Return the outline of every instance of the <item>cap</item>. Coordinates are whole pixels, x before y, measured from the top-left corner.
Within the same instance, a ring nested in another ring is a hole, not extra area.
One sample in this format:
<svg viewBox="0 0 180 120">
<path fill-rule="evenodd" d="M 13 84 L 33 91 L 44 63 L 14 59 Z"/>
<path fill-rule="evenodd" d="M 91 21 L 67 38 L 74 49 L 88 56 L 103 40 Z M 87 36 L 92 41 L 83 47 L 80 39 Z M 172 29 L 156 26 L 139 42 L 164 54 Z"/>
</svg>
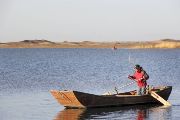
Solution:
<svg viewBox="0 0 180 120">
<path fill-rule="evenodd" d="M 134 68 L 136 69 L 140 69 L 142 67 L 138 64 L 136 64 Z"/>
</svg>

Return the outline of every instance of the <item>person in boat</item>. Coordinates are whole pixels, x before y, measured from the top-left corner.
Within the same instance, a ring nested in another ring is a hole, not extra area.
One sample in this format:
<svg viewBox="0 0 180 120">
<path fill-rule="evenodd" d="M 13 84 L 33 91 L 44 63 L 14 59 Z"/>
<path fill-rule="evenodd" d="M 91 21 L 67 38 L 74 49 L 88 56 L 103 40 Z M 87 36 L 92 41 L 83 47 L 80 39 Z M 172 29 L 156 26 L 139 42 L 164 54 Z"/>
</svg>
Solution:
<svg viewBox="0 0 180 120">
<path fill-rule="evenodd" d="M 145 70 L 143 70 L 143 69 L 140 65 L 136 64 L 138 65 L 135 65 L 134 70 L 135 68 L 135 72 L 134 75 L 129 75 L 128 78 L 132 80 L 135 80 L 136 81 L 138 86 L 137 95 L 142 95 L 146 94 L 146 92 L 147 80 L 149 79 L 149 75 L 147 74 Z"/>
</svg>

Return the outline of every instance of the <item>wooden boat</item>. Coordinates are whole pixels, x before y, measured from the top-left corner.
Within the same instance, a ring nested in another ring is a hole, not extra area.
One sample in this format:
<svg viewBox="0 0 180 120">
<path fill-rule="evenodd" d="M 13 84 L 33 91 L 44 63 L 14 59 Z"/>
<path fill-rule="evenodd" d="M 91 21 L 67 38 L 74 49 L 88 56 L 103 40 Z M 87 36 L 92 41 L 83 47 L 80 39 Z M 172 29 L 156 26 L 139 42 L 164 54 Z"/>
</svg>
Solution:
<svg viewBox="0 0 180 120">
<path fill-rule="evenodd" d="M 128 92 L 121 93 L 109 95 L 97 95 L 86 93 L 75 91 L 71 91 L 63 90 L 65 91 L 54 90 L 50 90 L 51 93 L 58 102 L 62 105 L 67 108 L 83 108 L 96 107 L 100 107 L 117 106 L 132 105 L 139 104 L 156 103 L 160 103 L 157 99 L 153 98 L 150 94 L 142 95 L 136 95 L 136 90 Z M 169 97 L 172 90 L 172 86 L 161 86 L 159 87 L 154 87 L 154 88 L 150 90 L 153 91 L 163 98 L 165 100 L 167 100 Z"/>
<path fill-rule="evenodd" d="M 114 45 L 115 46 L 111 49 L 116 50 L 117 50 L 117 47 Z"/>
</svg>

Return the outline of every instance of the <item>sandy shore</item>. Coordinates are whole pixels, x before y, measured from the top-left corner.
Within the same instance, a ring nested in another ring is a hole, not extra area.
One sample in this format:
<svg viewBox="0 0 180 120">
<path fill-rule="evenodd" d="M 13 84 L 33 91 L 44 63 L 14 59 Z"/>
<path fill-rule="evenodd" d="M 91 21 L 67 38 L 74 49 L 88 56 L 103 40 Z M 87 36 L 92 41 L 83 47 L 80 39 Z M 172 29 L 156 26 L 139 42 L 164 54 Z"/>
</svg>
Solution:
<svg viewBox="0 0 180 120">
<path fill-rule="evenodd" d="M 164 39 L 162 40 L 153 41 L 139 42 L 93 42 L 89 41 L 77 42 L 70 42 L 66 41 L 62 42 L 53 42 L 46 40 L 26 40 L 18 42 L 0 43 L 0 48 L 113 48 L 115 45 L 115 48 L 130 48 L 134 49 L 145 48 L 180 48 L 180 40 Z"/>
</svg>

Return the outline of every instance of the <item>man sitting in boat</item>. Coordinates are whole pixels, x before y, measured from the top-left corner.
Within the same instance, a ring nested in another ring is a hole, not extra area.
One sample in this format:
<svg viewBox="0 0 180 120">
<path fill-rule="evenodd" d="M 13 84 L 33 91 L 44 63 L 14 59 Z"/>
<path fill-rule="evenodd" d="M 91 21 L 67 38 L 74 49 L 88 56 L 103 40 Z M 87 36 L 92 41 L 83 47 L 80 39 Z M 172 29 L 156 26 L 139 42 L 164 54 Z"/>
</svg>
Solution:
<svg viewBox="0 0 180 120">
<path fill-rule="evenodd" d="M 137 95 L 144 95 L 146 92 L 146 88 L 147 84 L 146 80 L 150 79 L 149 78 L 149 75 L 147 74 L 145 70 L 143 70 L 143 69 L 140 65 L 136 64 L 138 65 L 135 65 L 134 70 L 135 68 L 135 72 L 134 75 L 129 75 L 128 78 L 136 81 L 138 86 Z"/>
</svg>

